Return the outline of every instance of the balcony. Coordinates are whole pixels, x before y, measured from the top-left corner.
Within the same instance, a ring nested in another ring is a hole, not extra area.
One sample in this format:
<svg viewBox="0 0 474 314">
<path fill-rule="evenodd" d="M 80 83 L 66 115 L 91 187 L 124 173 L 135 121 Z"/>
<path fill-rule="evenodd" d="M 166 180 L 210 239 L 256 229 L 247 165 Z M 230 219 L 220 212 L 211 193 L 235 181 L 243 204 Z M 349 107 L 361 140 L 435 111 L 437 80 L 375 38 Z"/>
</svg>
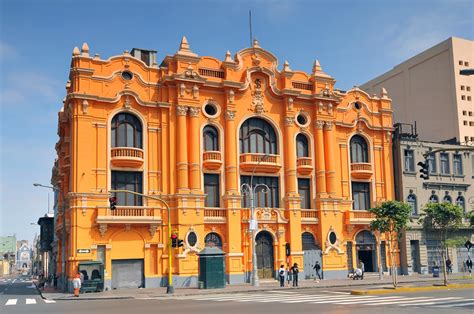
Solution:
<svg viewBox="0 0 474 314">
<path fill-rule="evenodd" d="M 308 175 L 312 172 L 313 168 L 312 162 L 312 158 L 308 157 L 298 157 L 297 160 L 297 169 L 298 173 L 304 175 Z"/>
<path fill-rule="evenodd" d="M 162 220 L 161 215 L 161 209 L 157 208 L 153 208 L 138 206 L 118 206 L 114 211 L 107 207 L 98 208 L 98 212 L 96 220 L 97 224 L 161 224 Z"/>
<path fill-rule="evenodd" d="M 372 164 L 370 163 L 352 163 L 351 166 L 351 174 L 353 178 L 360 179 L 369 179 L 372 177 L 373 173 Z"/>
<path fill-rule="evenodd" d="M 222 156 L 220 151 L 205 151 L 203 154 L 203 166 L 208 169 L 212 170 L 216 170 L 220 168 L 222 164 Z"/>
<path fill-rule="evenodd" d="M 111 161 L 113 165 L 123 167 L 139 167 L 143 165 L 144 159 L 144 154 L 143 150 L 139 148 L 125 147 L 116 147 L 111 149 Z"/>
<path fill-rule="evenodd" d="M 240 167 L 242 171 L 253 172 L 255 168 L 255 172 L 273 173 L 277 173 L 281 169 L 280 156 L 278 155 L 266 155 L 269 157 L 263 158 L 265 154 L 253 153 L 245 153 L 240 155 Z"/>
<path fill-rule="evenodd" d="M 344 214 L 344 220 L 346 225 L 369 225 L 371 221 L 373 221 L 375 218 L 374 214 L 364 210 L 359 210 L 361 211 L 346 211 Z"/>
<path fill-rule="evenodd" d="M 319 222 L 317 211 L 315 210 L 302 209 L 301 212 L 301 223 L 312 224 L 318 224 Z"/>
<path fill-rule="evenodd" d="M 207 223 L 226 223 L 227 219 L 227 211 L 226 209 L 216 208 L 205 208 L 204 211 L 204 222 Z"/>
</svg>

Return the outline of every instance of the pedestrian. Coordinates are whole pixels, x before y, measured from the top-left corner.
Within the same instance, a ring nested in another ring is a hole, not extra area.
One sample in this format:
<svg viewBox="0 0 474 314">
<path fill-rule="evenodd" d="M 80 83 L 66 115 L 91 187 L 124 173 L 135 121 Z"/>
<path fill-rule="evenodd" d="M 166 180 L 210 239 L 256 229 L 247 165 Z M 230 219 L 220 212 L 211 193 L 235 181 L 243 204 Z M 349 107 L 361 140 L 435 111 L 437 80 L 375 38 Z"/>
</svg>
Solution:
<svg viewBox="0 0 474 314">
<path fill-rule="evenodd" d="M 448 258 L 446 261 L 446 266 L 448 275 L 450 272 L 452 275 L 452 263 L 449 257 Z"/>
<path fill-rule="evenodd" d="M 58 279 L 60 276 L 59 274 L 55 274 L 53 280 L 54 289 L 56 290 L 57 289 Z"/>
<path fill-rule="evenodd" d="M 281 264 L 279 271 L 279 275 L 280 287 L 284 287 L 285 277 L 285 269 L 283 264 Z"/>
<path fill-rule="evenodd" d="M 472 261 L 470 256 L 469 255 L 465 263 L 466 265 L 467 271 L 468 271 L 470 276 L 471 276 L 472 268 Z"/>
<path fill-rule="evenodd" d="M 313 268 L 316 272 L 317 277 L 318 275 L 319 280 L 322 280 L 320 273 L 321 267 L 318 260 L 317 262 L 316 260 L 316 263 Z"/>
<path fill-rule="evenodd" d="M 298 276 L 299 270 L 297 262 L 296 264 L 295 262 L 292 268 L 293 283 L 293 287 L 298 287 Z"/>
<path fill-rule="evenodd" d="M 79 297 L 79 291 L 81 287 L 81 277 L 79 273 L 78 272 L 72 282 L 73 283 L 74 291 L 74 297 Z"/>
<path fill-rule="evenodd" d="M 361 275 L 361 279 L 362 281 L 364 276 L 365 270 L 365 266 L 363 262 L 361 260 L 360 263 L 360 268 L 362 273 Z"/>
<path fill-rule="evenodd" d="M 292 276 L 291 269 L 289 265 L 287 265 L 286 272 L 287 282 L 287 286 L 290 286 L 290 282 L 292 281 Z"/>
</svg>

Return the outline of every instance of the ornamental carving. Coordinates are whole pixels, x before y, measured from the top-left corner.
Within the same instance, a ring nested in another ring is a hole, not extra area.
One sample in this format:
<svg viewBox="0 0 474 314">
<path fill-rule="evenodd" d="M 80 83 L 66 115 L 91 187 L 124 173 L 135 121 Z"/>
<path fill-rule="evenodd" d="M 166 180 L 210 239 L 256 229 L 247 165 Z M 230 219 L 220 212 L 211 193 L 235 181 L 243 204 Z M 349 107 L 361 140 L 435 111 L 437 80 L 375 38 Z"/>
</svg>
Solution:
<svg viewBox="0 0 474 314">
<path fill-rule="evenodd" d="M 126 109 L 130 109 L 131 105 L 131 102 L 128 95 L 127 95 L 125 99 L 124 106 L 122 106 Z"/>
<path fill-rule="evenodd" d="M 189 107 L 188 110 L 190 116 L 193 117 L 197 117 L 199 115 L 200 109 L 195 107 Z"/>
<path fill-rule="evenodd" d="M 196 85 L 194 85 L 192 89 L 192 94 L 194 99 L 197 99 L 199 96 L 199 87 Z"/>
<path fill-rule="evenodd" d="M 87 114 L 88 113 L 88 109 L 89 105 L 87 100 L 84 100 L 82 103 L 82 110 L 83 114 Z"/>
<path fill-rule="evenodd" d="M 185 116 L 188 109 L 188 107 L 179 105 L 177 105 L 176 108 L 176 114 L 179 116 Z"/>
<path fill-rule="evenodd" d="M 327 130 L 332 130 L 334 124 L 332 123 L 334 122 L 326 121 L 325 121 L 324 125 L 324 129 Z"/>
<path fill-rule="evenodd" d="M 236 111 L 228 110 L 226 110 L 225 113 L 225 119 L 228 120 L 233 120 L 235 119 L 235 115 Z"/>
<path fill-rule="evenodd" d="M 324 122 L 325 121 L 318 120 L 314 122 L 314 124 L 316 128 L 321 130 L 322 128 L 323 130 Z"/>
<path fill-rule="evenodd" d="M 104 237 L 107 231 L 107 224 L 99 224 L 99 231 L 101 235 L 101 237 Z"/>
<path fill-rule="evenodd" d="M 260 114 L 264 112 L 264 99 L 261 87 L 262 85 L 261 80 L 256 78 L 255 83 L 255 90 L 252 94 L 252 105 L 254 109 L 254 111 L 258 114 Z"/>
<path fill-rule="evenodd" d="M 295 118 L 291 116 L 286 116 L 285 119 L 285 125 L 288 126 L 292 126 L 294 124 L 295 120 Z"/>
<path fill-rule="evenodd" d="M 149 226 L 149 231 L 152 238 L 155 234 L 157 230 L 158 226 L 155 224 L 153 224 Z"/>
<path fill-rule="evenodd" d="M 228 91 L 228 101 L 229 103 L 233 103 L 234 102 L 235 92 L 231 89 L 229 90 Z"/>
</svg>

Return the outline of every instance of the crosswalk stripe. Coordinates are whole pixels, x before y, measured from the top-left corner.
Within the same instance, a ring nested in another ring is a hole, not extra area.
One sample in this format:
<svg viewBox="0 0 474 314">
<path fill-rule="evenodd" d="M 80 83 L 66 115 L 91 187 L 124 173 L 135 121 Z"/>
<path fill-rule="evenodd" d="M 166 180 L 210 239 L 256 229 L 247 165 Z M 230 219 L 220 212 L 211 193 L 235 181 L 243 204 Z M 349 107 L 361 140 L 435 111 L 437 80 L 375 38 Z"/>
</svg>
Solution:
<svg viewBox="0 0 474 314">
<path fill-rule="evenodd" d="M 56 303 L 56 301 L 47 299 L 42 300 L 44 301 L 44 302 L 49 304 L 50 303 Z"/>
<path fill-rule="evenodd" d="M 36 300 L 35 299 L 31 299 L 27 298 L 26 300 L 26 304 L 36 304 Z"/>
<path fill-rule="evenodd" d="M 6 303 L 5 305 L 7 306 L 8 305 L 16 305 L 16 304 L 18 300 L 19 299 L 9 299 Z"/>
<path fill-rule="evenodd" d="M 329 303 L 327 304 L 337 303 L 337 304 L 349 302 L 349 303 L 354 304 L 355 302 L 364 303 L 372 301 L 376 301 L 376 298 L 369 296 L 363 296 L 355 298 L 350 298 L 344 297 L 346 298 L 328 299 L 324 299 L 313 302 L 309 302 L 312 304 L 318 304 Z"/>
<path fill-rule="evenodd" d="M 381 302 L 379 297 L 375 299 L 373 299 L 365 301 L 350 301 L 350 300 L 338 303 L 340 305 L 360 304 L 364 303 L 368 303 Z M 385 297 L 384 299 L 388 301 L 406 300 L 407 297 L 404 297 L 394 296 L 392 297 Z"/>
<path fill-rule="evenodd" d="M 323 303 L 326 303 L 325 299 L 321 298 L 317 299 L 311 298 L 306 298 L 308 299 L 298 300 L 294 300 L 284 301 L 281 303 L 297 303 L 315 301 L 319 301 Z M 371 300 L 375 297 L 369 296 L 362 296 L 358 297 L 349 298 L 352 300 L 363 300 L 368 301 L 366 300 Z M 326 299 L 328 303 L 329 302 L 335 302 L 346 301 L 347 299 L 347 297 L 343 297 L 345 298 L 339 298 L 333 299 L 335 298 Z"/>
<path fill-rule="evenodd" d="M 412 306 L 425 305 L 429 305 L 441 303 L 450 302 L 456 302 L 460 299 L 462 299 L 463 298 L 455 297 L 448 297 L 446 298 L 435 298 L 423 300 L 420 300 L 412 302 L 408 301 L 404 302 L 400 302 L 399 306 Z M 454 301 L 449 301 L 452 300 Z"/>
<path fill-rule="evenodd" d="M 442 305 L 432 306 L 435 308 L 441 308 L 454 307 L 458 307 L 474 305 L 474 302 L 470 301 L 472 302 L 461 303 L 453 304 Z"/>
</svg>

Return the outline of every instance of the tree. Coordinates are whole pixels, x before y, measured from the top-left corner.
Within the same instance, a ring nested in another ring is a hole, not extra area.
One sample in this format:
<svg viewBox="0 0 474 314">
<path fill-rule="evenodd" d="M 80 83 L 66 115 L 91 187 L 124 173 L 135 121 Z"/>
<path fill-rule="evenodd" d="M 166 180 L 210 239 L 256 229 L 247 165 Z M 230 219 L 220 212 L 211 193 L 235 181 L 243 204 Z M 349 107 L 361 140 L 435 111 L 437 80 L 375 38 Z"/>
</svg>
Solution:
<svg viewBox="0 0 474 314">
<path fill-rule="evenodd" d="M 402 232 L 407 226 L 410 219 L 410 215 L 412 211 L 412 207 L 406 203 L 395 201 L 387 201 L 373 208 L 367 210 L 375 215 L 375 220 L 372 221 L 370 225 L 371 230 L 376 230 L 380 232 L 380 234 L 384 233 L 388 238 L 388 243 L 390 255 L 390 264 L 394 289 L 397 287 L 397 272 L 395 260 L 395 243 L 397 243 Z"/>
<path fill-rule="evenodd" d="M 438 234 L 441 245 L 442 266 L 444 281 L 444 285 L 448 284 L 446 268 L 446 252 L 448 241 L 448 233 L 457 229 L 462 225 L 462 220 L 465 216 L 462 207 L 446 202 L 441 203 L 429 203 L 424 207 L 424 211 L 420 216 L 419 222 L 422 224 L 426 231 L 430 231 Z"/>
</svg>

